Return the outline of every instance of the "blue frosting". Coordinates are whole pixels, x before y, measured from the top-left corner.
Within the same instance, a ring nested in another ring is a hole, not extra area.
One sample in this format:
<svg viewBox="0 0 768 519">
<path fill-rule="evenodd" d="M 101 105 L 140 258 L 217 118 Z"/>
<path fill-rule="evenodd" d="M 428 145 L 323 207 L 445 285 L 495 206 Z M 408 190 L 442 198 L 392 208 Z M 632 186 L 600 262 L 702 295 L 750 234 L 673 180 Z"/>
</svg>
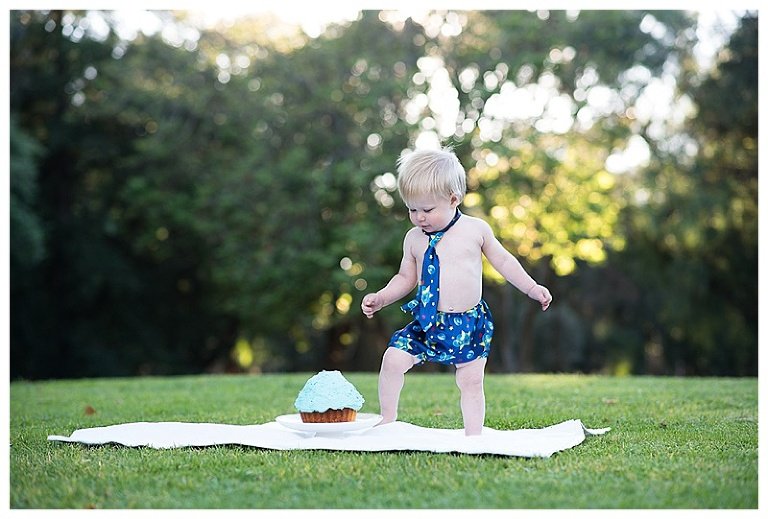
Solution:
<svg viewBox="0 0 768 519">
<path fill-rule="evenodd" d="M 340 409 L 349 408 L 359 411 L 364 402 L 364 398 L 348 380 L 338 371 L 322 371 L 308 380 L 296 398 L 294 405 L 301 412 L 324 412 L 330 409 Z"/>
</svg>

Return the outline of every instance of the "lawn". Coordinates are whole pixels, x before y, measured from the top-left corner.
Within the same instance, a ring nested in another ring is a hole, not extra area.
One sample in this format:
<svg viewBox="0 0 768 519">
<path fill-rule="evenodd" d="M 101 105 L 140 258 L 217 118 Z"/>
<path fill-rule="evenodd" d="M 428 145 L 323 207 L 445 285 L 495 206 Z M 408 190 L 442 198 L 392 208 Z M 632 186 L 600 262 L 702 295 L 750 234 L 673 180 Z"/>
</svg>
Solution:
<svg viewBox="0 0 768 519">
<path fill-rule="evenodd" d="M 234 446 L 164 450 L 110 446 L 91 447 L 46 441 L 49 434 L 68 435 L 76 429 L 136 421 L 174 421 L 248 424 L 272 421 L 277 415 L 295 412 L 292 401 L 311 373 L 251 376 L 204 376 L 28 382 L 10 384 L 10 507 L 15 509 L 214 508 L 487 508 L 491 509 L 594 508 L 670 509 L 758 508 L 758 379 L 615 377 L 571 375 L 488 375 L 486 426 L 501 429 L 541 427 L 579 417 L 588 428 L 612 427 L 612 431 L 545 459 L 410 452 L 394 453 L 359 453 L 324 451 L 276 451 Z M 457 389 L 451 374 L 412 373 L 406 378 L 399 419 L 425 427 L 461 428 Z M 377 412 L 376 374 L 350 373 L 345 376 L 356 385 L 367 400 L 362 412 Z"/>
</svg>

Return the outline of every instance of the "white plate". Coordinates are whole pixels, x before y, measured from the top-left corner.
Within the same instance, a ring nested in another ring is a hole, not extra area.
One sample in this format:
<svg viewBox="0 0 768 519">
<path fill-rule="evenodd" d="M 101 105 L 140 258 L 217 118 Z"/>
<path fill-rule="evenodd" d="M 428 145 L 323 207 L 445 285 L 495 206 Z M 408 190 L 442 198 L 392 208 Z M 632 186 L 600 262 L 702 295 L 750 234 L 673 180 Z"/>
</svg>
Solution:
<svg viewBox="0 0 768 519">
<path fill-rule="evenodd" d="M 355 421 L 349 422 L 327 423 L 303 423 L 299 414 L 291 414 L 278 416 L 275 420 L 280 424 L 291 429 L 308 432 L 323 433 L 332 433 L 353 431 L 360 430 L 372 427 L 379 423 L 383 417 L 377 414 L 362 413 L 358 413 Z"/>
</svg>

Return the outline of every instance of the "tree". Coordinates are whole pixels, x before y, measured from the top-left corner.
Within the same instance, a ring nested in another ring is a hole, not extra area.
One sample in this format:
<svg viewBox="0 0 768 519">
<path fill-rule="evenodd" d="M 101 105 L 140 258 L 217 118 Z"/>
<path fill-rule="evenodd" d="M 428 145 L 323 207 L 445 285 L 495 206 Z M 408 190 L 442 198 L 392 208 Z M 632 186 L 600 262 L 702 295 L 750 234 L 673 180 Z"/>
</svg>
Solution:
<svg viewBox="0 0 768 519">
<path fill-rule="evenodd" d="M 636 281 L 646 287 L 633 326 L 644 331 L 644 350 L 639 357 L 641 362 L 655 363 L 658 371 L 688 374 L 723 374 L 755 375 L 757 371 L 757 135 L 757 18 L 748 13 L 721 53 L 715 66 L 690 93 L 699 111 L 688 126 L 688 140 L 684 149 L 656 150 L 657 160 L 647 170 L 640 203 L 630 207 L 627 216 L 630 236 L 626 252 L 617 258 Z"/>
<path fill-rule="evenodd" d="M 651 121 L 640 122 L 635 115 L 645 90 L 670 62 L 687 60 L 695 43 L 690 36 L 690 19 L 682 12 L 595 11 L 469 12 L 458 36 L 446 36 L 443 29 L 455 13 L 432 14 L 424 24 L 435 36 L 425 47 L 425 54 L 446 71 L 458 100 L 454 128 L 449 120 L 443 134 L 457 139 L 473 190 L 465 204 L 492 223 L 503 242 L 559 296 L 571 285 L 563 278 L 573 275 L 578 265 L 589 269 L 605 264 L 610 250 L 621 251 L 626 243 L 619 216 L 625 205 L 626 181 L 606 169 L 609 156 L 627 148 Z M 548 314 L 540 316 L 503 282 L 486 286 L 486 296 L 497 300 L 500 318 L 511 324 L 499 329 L 501 368 L 530 371 L 541 365 L 533 346 L 555 340 L 555 349 L 562 352 L 582 347 L 591 340 L 593 315 L 585 311 L 585 292 L 577 298 L 561 297 Z M 426 82 L 432 90 L 443 76 L 424 64 Z M 553 362 L 553 368 L 566 369 L 586 364 L 572 359 Z M 440 121 L 441 116 L 430 104 L 421 116 Z M 488 280 L 503 281 L 489 269 Z M 546 332 L 553 329 L 563 331 L 557 335 Z"/>
<path fill-rule="evenodd" d="M 95 16 L 111 21 L 111 13 L 14 11 L 11 18 L 12 377 L 43 377 L 181 373 L 228 370 L 375 369 L 392 330 L 408 319 L 394 304 L 369 321 L 358 310 L 361 295 L 384 284 L 397 268 L 408 220 L 395 190 L 394 162 L 403 150 L 430 142 L 452 144 L 469 174 L 468 212 L 487 218 L 507 247 L 555 293 L 555 305 L 544 315 L 487 269 L 485 293 L 496 315 L 498 332 L 489 370 L 620 370 L 653 372 L 748 373 L 756 353 L 756 126 L 755 25 L 748 16 L 712 74 L 702 78 L 692 57 L 694 19 L 680 11 L 539 11 L 435 11 L 404 20 L 397 12 L 364 11 L 356 21 L 330 26 L 318 39 L 286 30 L 273 37 L 276 20 L 252 17 L 225 28 L 198 31 L 178 13 L 156 12 L 167 30 L 123 42 L 114 31 L 95 33 Z M 660 84 L 676 85 L 670 106 L 700 108 L 689 119 L 654 114 Z M 638 148 L 645 159 L 620 166 Z M 712 100 L 740 99 L 734 106 Z M 754 288 L 734 292 L 733 283 Z"/>
</svg>

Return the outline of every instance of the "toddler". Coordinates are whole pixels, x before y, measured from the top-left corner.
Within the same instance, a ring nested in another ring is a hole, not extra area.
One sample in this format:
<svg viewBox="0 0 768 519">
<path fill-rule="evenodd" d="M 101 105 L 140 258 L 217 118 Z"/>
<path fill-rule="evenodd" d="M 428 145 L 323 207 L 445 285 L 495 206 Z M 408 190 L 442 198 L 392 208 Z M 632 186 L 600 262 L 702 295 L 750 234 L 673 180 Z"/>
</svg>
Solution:
<svg viewBox="0 0 768 519">
<path fill-rule="evenodd" d="M 543 311 L 549 307 L 552 298 L 547 288 L 536 283 L 514 256 L 503 247 L 485 221 L 462 214 L 458 208 L 466 192 L 466 173 L 454 153 L 444 150 L 417 150 L 401 157 L 398 163 L 398 191 L 408 209 L 413 228 L 405 234 L 400 269 L 383 289 L 362 298 L 362 312 L 369 318 L 382 308 L 406 296 L 418 285 L 416 297 L 400 307 L 414 316 L 414 320 L 393 335 L 383 356 L 379 379 L 379 397 L 383 424 L 395 421 L 405 373 L 421 361 L 455 364 L 465 435 L 481 435 L 485 416 L 484 372 L 493 333 L 492 316 L 482 296 L 482 254 L 504 278 L 529 297 L 539 302 Z"/>
</svg>

